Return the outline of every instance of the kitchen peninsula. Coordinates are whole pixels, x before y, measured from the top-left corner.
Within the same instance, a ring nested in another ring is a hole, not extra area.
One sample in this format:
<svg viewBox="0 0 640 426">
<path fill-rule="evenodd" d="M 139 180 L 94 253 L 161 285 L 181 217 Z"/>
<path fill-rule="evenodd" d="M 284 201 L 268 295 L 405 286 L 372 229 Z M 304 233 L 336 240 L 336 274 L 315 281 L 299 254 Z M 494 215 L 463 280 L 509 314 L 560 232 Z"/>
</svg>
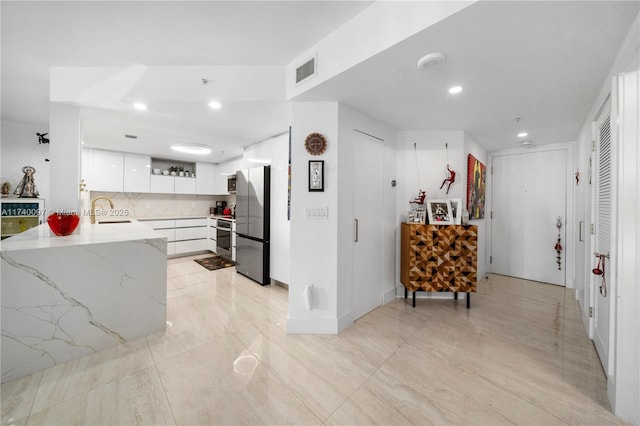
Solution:
<svg viewBox="0 0 640 426">
<path fill-rule="evenodd" d="M 45 368 L 164 330 L 166 326 L 166 285 L 167 275 L 166 260 L 167 240 L 163 235 L 134 220 L 124 223 L 109 223 L 91 224 L 85 221 L 70 236 L 58 237 L 53 235 L 46 223 L 3 241 L 0 248 L 1 264 L 2 383 Z"/>
</svg>

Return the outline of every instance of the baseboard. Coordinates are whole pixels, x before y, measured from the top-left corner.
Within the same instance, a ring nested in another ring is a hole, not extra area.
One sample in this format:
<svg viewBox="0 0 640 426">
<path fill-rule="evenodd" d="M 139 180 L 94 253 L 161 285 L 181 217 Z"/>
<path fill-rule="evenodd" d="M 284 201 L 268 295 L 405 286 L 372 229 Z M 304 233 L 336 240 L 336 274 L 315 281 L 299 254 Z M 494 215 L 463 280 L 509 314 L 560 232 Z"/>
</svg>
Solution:
<svg viewBox="0 0 640 426">
<path fill-rule="evenodd" d="M 393 287 L 383 292 L 382 299 L 382 305 L 384 305 L 396 299 L 397 297 L 397 288 Z"/>
<path fill-rule="evenodd" d="M 286 330 L 287 334 L 330 334 L 335 335 L 352 325 L 351 313 L 350 313 L 339 318 L 297 318 L 289 316 L 287 319 L 287 326 Z"/>
<path fill-rule="evenodd" d="M 449 300 L 454 299 L 454 292 L 433 292 L 417 291 L 416 294 L 416 299 L 438 299 Z M 397 293 L 396 298 L 400 299 L 404 299 L 404 286 L 399 286 Z M 458 292 L 458 300 L 464 300 L 466 292 Z M 408 300 L 412 298 L 412 293 L 413 292 L 409 291 L 407 296 Z"/>
</svg>

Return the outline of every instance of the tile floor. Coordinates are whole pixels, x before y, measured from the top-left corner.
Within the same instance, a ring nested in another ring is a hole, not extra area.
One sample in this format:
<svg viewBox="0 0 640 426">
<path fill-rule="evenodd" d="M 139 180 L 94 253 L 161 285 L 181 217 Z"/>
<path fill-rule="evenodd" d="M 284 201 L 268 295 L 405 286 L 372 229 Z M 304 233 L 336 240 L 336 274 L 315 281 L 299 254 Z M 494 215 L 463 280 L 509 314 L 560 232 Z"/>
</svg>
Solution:
<svg viewBox="0 0 640 426">
<path fill-rule="evenodd" d="M 406 300 L 397 300 L 366 315 L 339 336 L 285 335 L 288 290 L 277 286 L 262 287 L 238 275 L 233 268 L 209 272 L 187 257 L 168 261 L 168 328 L 165 332 L 57 366 L 2 385 L 2 425 L 68 425 L 353 424 L 538 424 L 622 424 L 608 409 L 605 379 L 592 343 L 588 339 L 579 318 L 579 310 L 572 290 L 493 275 L 480 283 L 469 311 L 462 301 L 419 300 L 414 310 Z"/>
</svg>

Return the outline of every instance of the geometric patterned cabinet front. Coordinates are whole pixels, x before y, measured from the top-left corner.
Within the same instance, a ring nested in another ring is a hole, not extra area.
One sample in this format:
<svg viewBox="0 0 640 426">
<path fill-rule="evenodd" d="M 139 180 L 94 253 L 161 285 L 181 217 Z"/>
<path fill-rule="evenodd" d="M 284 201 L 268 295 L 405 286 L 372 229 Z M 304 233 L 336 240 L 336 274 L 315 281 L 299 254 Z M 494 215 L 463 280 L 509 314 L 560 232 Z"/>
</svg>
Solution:
<svg viewBox="0 0 640 426">
<path fill-rule="evenodd" d="M 477 226 L 447 225 L 432 225 L 401 223 L 401 281 L 407 290 L 414 292 L 420 290 L 430 292 L 475 292 L 477 277 Z"/>
</svg>

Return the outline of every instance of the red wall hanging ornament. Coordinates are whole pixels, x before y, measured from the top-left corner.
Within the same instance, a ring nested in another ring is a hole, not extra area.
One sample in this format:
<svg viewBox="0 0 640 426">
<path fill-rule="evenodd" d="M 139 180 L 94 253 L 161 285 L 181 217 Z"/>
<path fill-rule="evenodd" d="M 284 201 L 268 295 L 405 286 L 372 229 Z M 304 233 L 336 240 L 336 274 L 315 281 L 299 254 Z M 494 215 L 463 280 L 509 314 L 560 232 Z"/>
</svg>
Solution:
<svg viewBox="0 0 640 426">
<path fill-rule="evenodd" d="M 450 165 L 448 161 L 448 144 L 445 144 L 447 163 L 446 168 L 448 173 L 448 177 L 445 178 L 442 183 L 440 189 L 441 189 L 448 183 L 446 191 L 446 194 L 448 194 L 451 186 L 455 181 L 455 179 L 456 173 L 450 167 Z"/>
<path fill-rule="evenodd" d="M 410 200 L 410 203 L 414 203 L 419 205 L 423 205 L 426 197 L 426 192 L 422 190 L 419 190 L 419 194 L 418 197 L 414 198 L 415 199 Z"/>
</svg>

